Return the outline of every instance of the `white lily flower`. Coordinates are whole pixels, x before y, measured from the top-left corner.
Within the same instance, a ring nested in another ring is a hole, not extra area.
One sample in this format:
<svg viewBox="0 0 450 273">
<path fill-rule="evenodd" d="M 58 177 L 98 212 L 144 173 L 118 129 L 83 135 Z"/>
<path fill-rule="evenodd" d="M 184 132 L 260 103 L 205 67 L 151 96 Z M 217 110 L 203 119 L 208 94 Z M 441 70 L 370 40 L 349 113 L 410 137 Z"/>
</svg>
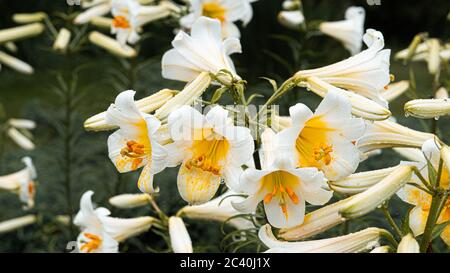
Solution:
<svg viewBox="0 0 450 273">
<path fill-rule="evenodd" d="M 36 191 L 35 184 L 37 174 L 31 158 L 27 157 L 23 157 L 22 161 L 26 166 L 21 170 L 11 174 L 3 176 L 0 176 L 0 190 L 10 191 L 18 194 L 21 202 L 25 204 L 26 209 L 32 208 L 34 205 L 34 199 Z"/>
<path fill-rule="evenodd" d="M 435 138 L 434 134 L 417 131 L 401 125 L 392 120 L 385 120 L 383 121 L 376 121 L 369 125 L 366 134 L 359 139 L 357 143 L 359 150 L 363 153 L 367 153 L 374 150 L 392 147 L 410 147 L 414 148 L 421 147 L 426 140 Z"/>
<path fill-rule="evenodd" d="M 203 16 L 219 20 L 222 25 L 222 37 L 234 37 L 238 38 L 241 36 L 238 27 L 233 23 L 240 20 L 245 25 L 249 23 L 252 17 L 253 11 L 250 2 L 247 0 L 189 0 L 190 13 L 180 19 L 180 25 L 186 29 L 190 29 L 199 17 Z"/>
<path fill-rule="evenodd" d="M 164 78 L 188 82 L 193 80 L 202 72 L 207 72 L 216 74 L 221 70 L 226 70 L 237 77 L 233 62 L 229 56 L 233 53 L 241 53 L 241 48 L 240 41 L 235 38 L 228 38 L 222 42 L 221 33 L 221 25 L 219 20 L 203 17 L 199 17 L 194 23 L 192 27 L 190 36 L 181 30 L 172 42 L 174 48 L 165 53 L 162 59 L 162 74 Z"/>
<path fill-rule="evenodd" d="M 401 81 L 389 84 L 381 93 L 381 95 L 386 101 L 390 102 L 394 100 L 400 96 L 404 93 L 409 89 L 409 82 L 408 80 L 404 80 L 402 81 Z"/>
<path fill-rule="evenodd" d="M 136 56 L 137 54 L 136 50 L 131 47 L 127 45 L 122 45 L 114 39 L 108 36 L 96 31 L 94 31 L 89 34 L 88 38 L 90 42 L 96 45 L 105 49 L 111 53 L 118 56 L 126 58 L 132 58 Z"/>
<path fill-rule="evenodd" d="M 388 232 L 384 229 L 374 228 L 368 228 L 364 230 L 346 235 L 332 238 L 317 240 L 298 242 L 293 242 L 279 241 L 273 234 L 270 225 L 265 225 L 260 230 L 258 234 L 260 239 L 269 249 L 266 253 L 353 253 L 364 252 L 370 250 L 378 245 L 381 237 Z"/>
<path fill-rule="evenodd" d="M 450 148 L 449 146 L 443 145 L 443 147 L 441 149 L 441 156 L 445 165 L 448 171 L 449 169 L 450 171 Z"/>
<path fill-rule="evenodd" d="M 325 22 L 321 23 L 319 27 L 320 31 L 342 42 L 345 48 L 350 51 L 351 55 L 354 55 L 360 52 L 362 45 L 364 30 L 365 12 L 364 8 L 352 6 L 347 9 L 345 13 L 345 20 L 333 22 Z"/>
<path fill-rule="evenodd" d="M 253 139 L 248 128 L 232 125 L 228 117 L 228 111 L 219 106 L 212 107 L 205 116 L 190 106 L 183 106 L 170 114 L 168 118 L 169 131 L 174 143 L 166 145 L 169 155 L 170 165 L 175 166 L 182 162 L 177 181 L 179 191 L 183 199 L 194 205 L 209 201 L 217 191 L 222 179 L 231 189 L 235 189 L 239 186 L 232 182 L 238 181 L 238 177 L 242 171 L 241 167 L 251 159 L 254 148 Z"/>
<path fill-rule="evenodd" d="M 297 168 L 295 163 L 287 157 L 283 157 L 283 153 L 276 154 L 279 149 L 274 143 L 275 134 L 271 129 L 267 129 L 262 135 L 262 170 L 258 170 L 251 168 L 246 169 L 240 178 L 240 189 L 249 196 L 245 201 L 233 204 L 236 209 L 245 213 L 250 213 L 255 211 L 258 204 L 263 201 L 268 220 L 271 225 L 280 228 L 291 227 L 303 223 L 304 219 L 306 202 L 315 205 L 322 205 L 329 201 L 332 196 L 332 192 L 323 189 L 325 186 L 323 174 L 315 168 Z"/>
<path fill-rule="evenodd" d="M 118 253 L 118 243 L 130 237 L 135 236 L 148 230 L 156 219 L 152 217 L 141 217 L 125 219 L 109 217 L 110 211 L 102 207 L 94 209 L 91 198 L 94 193 L 92 191 L 88 191 L 82 195 L 80 202 L 80 210 L 74 220 L 74 224 L 80 227 L 81 231 L 77 239 L 77 246 L 79 251 L 83 253 Z"/>
<path fill-rule="evenodd" d="M 450 99 L 418 99 L 412 100 L 407 102 L 404 106 L 405 114 L 424 119 L 431 118 L 438 118 L 441 116 L 450 115 Z"/>
<path fill-rule="evenodd" d="M 114 196 L 109 199 L 109 203 L 114 206 L 118 208 L 128 209 L 133 208 L 145 206 L 149 205 L 152 197 L 148 194 L 147 193 L 143 193 L 141 194 L 122 194 L 115 196 Z"/>
<path fill-rule="evenodd" d="M 12 56 L 2 51 L 0 51 L 0 63 L 1 63 L 17 71 L 18 72 L 25 74 L 32 74 L 35 72 L 34 71 L 33 67 L 19 59 Z"/>
<path fill-rule="evenodd" d="M 153 184 L 153 175 L 163 170 L 166 166 L 167 150 L 156 141 L 156 133 L 161 124 L 159 120 L 151 115 L 140 112 L 135 103 L 134 99 L 135 91 L 128 90 L 121 93 L 117 96 L 115 103 L 108 108 L 106 116 L 106 122 L 121 128 L 108 137 L 108 146 L 109 156 L 119 172 L 129 172 L 144 167 L 138 181 L 138 187 L 142 192 L 151 193 L 155 191 Z"/>
<path fill-rule="evenodd" d="M 14 14 L 12 18 L 15 23 L 21 24 L 25 24 L 37 22 L 41 22 L 42 21 L 48 17 L 46 13 L 42 12 L 36 12 L 34 13 L 22 13 Z"/>
<path fill-rule="evenodd" d="M 360 154 L 356 145 L 356 140 L 364 134 L 366 125 L 363 120 L 358 118 L 354 118 L 351 113 L 351 103 L 345 96 L 338 92 L 330 91 L 325 97 L 314 113 L 305 105 L 300 103 L 290 108 L 290 113 L 292 120 L 292 126 L 282 131 L 278 135 L 278 144 L 286 153 L 286 157 L 292 158 L 295 161 L 296 167 L 315 167 L 324 172 L 325 176 L 330 180 L 337 180 L 353 173 L 359 165 L 360 159 Z"/>
<path fill-rule="evenodd" d="M 0 44 L 2 44 L 6 42 L 9 42 L 19 40 L 36 36 L 40 34 L 45 30 L 45 26 L 41 23 L 31 23 L 31 24 L 5 29 L 0 30 Z"/>
<path fill-rule="evenodd" d="M 65 28 L 61 28 L 53 45 L 53 49 L 57 51 L 65 52 L 69 44 L 71 36 L 71 32 Z"/>
<path fill-rule="evenodd" d="M 112 7 L 112 1 L 110 0 L 102 0 L 98 1 L 92 1 L 91 3 L 87 4 L 83 4 L 83 7 L 87 9 L 81 13 L 74 19 L 74 23 L 77 24 L 83 24 L 87 23 L 96 17 L 103 16 L 107 14 L 111 11 Z"/>
<path fill-rule="evenodd" d="M 171 242 L 171 246 L 174 253 L 193 253 L 192 241 L 187 230 L 182 218 L 173 216 L 169 218 L 169 233 Z"/>
<path fill-rule="evenodd" d="M 405 202 L 415 206 L 409 213 L 409 226 L 415 236 L 418 236 L 424 232 L 425 227 L 431 204 L 431 195 L 412 185 L 406 185 L 397 192 L 398 197 Z M 418 167 L 423 177 L 428 177 L 427 158 L 436 172 L 438 171 L 441 154 L 439 145 L 434 139 L 430 139 L 423 144 L 422 151 L 426 159 L 419 162 L 404 162 L 407 164 Z M 439 187 L 443 189 L 448 189 L 450 182 L 450 169 L 445 164 L 442 171 Z M 437 223 L 442 223 L 450 221 L 450 197 L 445 204 L 439 217 Z M 446 244 L 450 246 L 450 226 L 447 226 L 441 234 L 441 237 Z M 414 174 L 412 182 L 423 187 L 424 186 L 418 177 L 417 178 Z"/>
<path fill-rule="evenodd" d="M 383 49 L 384 45 L 384 39 L 382 33 L 372 29 L 368 29 L 362 38 L 369 48 L 343 61 L 327 66 L 320 68 L 300 71 L 296 73 L 295 77 L 307 80 L 310 76 L 315 76 L 330 84 L 343 89 L 351 91 L 364 96 L 377 102 L 386 107 L 388 103 L 381 97 L 380 92 L 390 83 L 389 65 L 390 49 Z"/>
<path fill-rule="evenodd" d="M 12 219 L 6 221 L 0 222 L 0 234 L 1 234 L 13 231 L 20 228 L 33 224 L 37 222 L 37 217 L 34 215 L 26 215 L 28 216 L 24 216 Z"/>
<path fill-rule="evenodd" d="M 175 91 L 167 89 L 162 89 L 154 94 L 144 98 L 136 101 L 136 106 L 140 111 L 148 114 L 153 112 L 158 109 L 172 98 L 174 97 Z M 116 128 L 115 126 L 107 123 L 106 120 L 106 111 L 101 113 L 100 113 L 89 118 L 84 122 L 84 128 L 89 131 L 102 131 L 111 130 Z"/>
<path fill-rule="evenodd" d="M 178 216 L 193 219 L 214 220 L 212 221 L 224 222 L 233 217 L 241 213 L 233 207 L 232 203 L 236 203 L 244 200 L 245 198 L 241 196 L 234 196 L 240 194 L 230 190 L 220 196 L 213 199 L 205 203 L 200 205 L 188 206 L 183 207 L 177 214 Z M 235 218 L 228 221 L 227 223 L 239 230 L 253 228 L 254 226 L 252 222 L 241 218 Z"/>
<path fill-rule="evenodd" d="M 125 45 L 127 43 L 131 44 L 135 44 L 140 38 L 138 34 L 137 30 L 140 26 L 138 23 L 138 15 L 139 15 L 141 6 L 137 0 L 112 0 L 112 14 L 114 18 L 112 23 L 111 30 L 112 34 L 116 34 L 116 39 L 121 45 Z"/>
<path fill-rule="evenodd" d="M 412 235 L 413 234 L 408 234 L 402 238 L 397 248 L 397 253 L 420 253 L 420 249 L 419 245 L 415 239 Z"/>
<path fill-rule="evenodd" d="M 397 167 L 391 167 L 370 171 L 355 173 L 336 181 L 329 181 L 329 185 L 332 190 L 339 193 L 344 194 L 352 195 L 360 193 L 368 189 L 379 182 L 391 173 L 395 171 Z"/>
<path fill-rule="evenodd" d="M 299 29 L 300 25 L 304 23 L 305 19 L 303 13 L 299 10 L 290 10 L 288 11 L 281 11 L 278 15 L 278 19 L 279 23 L 288 28 L 293 29 Z"/>
</svg>

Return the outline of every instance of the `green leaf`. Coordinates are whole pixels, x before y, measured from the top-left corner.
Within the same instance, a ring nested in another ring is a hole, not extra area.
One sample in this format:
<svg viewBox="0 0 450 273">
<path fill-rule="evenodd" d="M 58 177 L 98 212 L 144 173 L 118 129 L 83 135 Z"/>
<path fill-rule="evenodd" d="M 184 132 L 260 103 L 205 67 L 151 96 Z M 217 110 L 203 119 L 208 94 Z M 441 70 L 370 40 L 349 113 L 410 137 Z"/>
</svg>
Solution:
<svg viewBox="0 0 450 273">
<path fill-rule="evenodd" d="M 226 87 L 223 87 L 216 89 L 212 97 L 211 102 L 213 104 L 220 100 L 221 96 L 226 92 L 228 88 Z"/>
<path fill-rule="evenodd" d="M 433 228 L 432 239 L 433 240 L 439 236 L 447 226 L 448 225 L 450 224 L 450 221 L 446 221 L 446 222 L 439 224 L 435 225 L 434 230 Z"/>
<path fill-rule="evenodd" d="M 260 97 L 260 98 L 264 97 L 263 95 L 259 94 L 253 94 L 248 98 L 247 103 L 248 104 L 250 104 L 253 100 L 254 99 Z"/>
<path fill-rule="evenodd" d="M 261 77 L 261 79 L 267 80 L 272 86 L 274 93 L 278 90 L 278 86 L 276 81 L 267 77 Z"/>
</svg>

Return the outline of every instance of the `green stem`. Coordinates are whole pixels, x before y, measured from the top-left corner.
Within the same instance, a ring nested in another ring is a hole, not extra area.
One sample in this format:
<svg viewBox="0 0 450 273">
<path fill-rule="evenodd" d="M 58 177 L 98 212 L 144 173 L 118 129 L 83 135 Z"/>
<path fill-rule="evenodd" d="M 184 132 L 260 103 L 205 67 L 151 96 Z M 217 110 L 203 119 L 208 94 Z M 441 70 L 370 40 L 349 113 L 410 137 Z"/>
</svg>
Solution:
<svg viewBox="0 0 450 273">
<path fill-rule="evenodd" d="M 403 237 L 403 234 L 401 230 L 395 222 L 390 213 L 386 205 L 383 205 L 381 208 L 385 216 L 388 221 L 388 222 L 391 226 L 397 235 L 401 238 Z"/>
<path fill-rule="evenodd" d="M 426 252 L 430 244 L 431 243 L 433 230 L 437 220 L 440 214 L 440 210 L 442 199 L 442 198 L 439 194 L 435 194 L 434 196 L 433 194 L 429 212 L 424 232 L 421 242 L 420 246 L 420 250 L 422 253 Z"/>
</svg>

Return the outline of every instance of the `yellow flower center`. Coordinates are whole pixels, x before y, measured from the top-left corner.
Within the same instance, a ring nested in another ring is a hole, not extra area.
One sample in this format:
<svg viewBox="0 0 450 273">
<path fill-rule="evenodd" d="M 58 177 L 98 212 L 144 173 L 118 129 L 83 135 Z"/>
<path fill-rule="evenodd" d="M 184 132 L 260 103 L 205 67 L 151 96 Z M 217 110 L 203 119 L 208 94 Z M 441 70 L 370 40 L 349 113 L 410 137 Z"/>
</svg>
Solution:
<svg viewBox="0 0 450 273">
<path fill-rule="evenodd" d="M 295 204 L 299 204 L 299 198 L 297 194 L 292 190 L 299 186 L 299 179 L 291 173 L 284 171 L 277 171 L 267 175 L 263 177 L 261 181 L 262 185 L 261 190 L 265 190 L 267 192 L 263 200 L 265 204 L 271 203 L 273 199 L 276 198 L 282 212 L 285 216 L 286 220 L 288 219 L 287 204 L 287 200 L 289 199 Z"/>
<path fill-rule="evenodd" d="M 81 244 L 80 250 L 85 252 L 89 253 L 99 248 L 102 243 L 102 239 L 98 236 L 94 234 L 90 233 L 85 233 L 83 235 L 89 240 L 85 241 L 81 241 L 82 245 Z"/>
<path fill-rule="evenodd" d="M 225 21 L 225 17 L 226 9 L 220 5 L 217 1 L 212 1 L 214 2 L 208 2 L 203 4 L 202 9 L 202 15 L 208 17 L 217 19 L 223 22 Z"/>
<path fill-rule="evenodd" d="M 146 157 L 151 161 L 151 156 L 152 150 L 151 143 L 148 134 L 148 130 L 146 122 L 142 119 L 139 123 L 134 124 L 139 132 L 135 140 L 131 140 L 127 141 L 125 147 L 121 149 L 120 153 L 121 155 L 118 160 L 117 164 L 118 170 L 124 169 L 127 164 L 131 163 L 131 170 L 136 170 Z"/>
<path fill-rule="evenodd" d="M 305 126 L 297 138 L 296 143 L 296 148 L 299 160 L 298 167 L 315 167 L 321 170 L 325 164 L 325 166 L 329 165 L 333 159 L 332 152 L 333 154 L 333 147 L 328 142 L 327 134 L 335 130 L 328 127 L 327 123 L 319 116 L 315 116 L 306 122 Z"/>
<path fill-rule="evenodd" d="M 194 140 L 190 150 L 192 153 L 192 157 L 185 164 L 188 169 L 194 168 L 198 168 L 204 171 L 212 173 L 216 175 L 220 175 L 224 164 L 226 160 L 230 146 L 229 142 L 224 138 L 217 135 L 209 128 L 205 128 L 201 130 L 202 136 L 200 140 Z"/>
<path fill-rule="evenodd" d="M 115 16 L 113 19 L 112 23 L 115 28 L 119 28 L 126 29 L 130 28 L 130 24 L 126 17 L 124 16 Z"/>
</svg>

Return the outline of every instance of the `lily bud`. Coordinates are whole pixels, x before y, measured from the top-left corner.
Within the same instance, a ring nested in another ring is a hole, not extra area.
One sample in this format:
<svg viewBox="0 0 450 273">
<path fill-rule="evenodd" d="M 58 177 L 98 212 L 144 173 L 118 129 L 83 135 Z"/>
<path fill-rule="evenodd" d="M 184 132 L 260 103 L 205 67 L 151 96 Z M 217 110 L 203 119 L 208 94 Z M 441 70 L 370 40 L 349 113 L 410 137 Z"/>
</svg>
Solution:
<svg viewBox="0 0 450 273">
<path fill-rule="evenodd" d="M 35 223 L 37 222 L 37 217 L 34 215 L 28 215 L 26 216 L 20 217 L 5 221 L 1 222 L 0 223 L 0 234 L 6 233 Z"/>
<path fill-rule="evenodd" d="M 388 85 L 385 89 L 385 90 L 381 92 L 381 96 L 387 101 L 390 102 L 394 100 L 400 96 L 404 93 L 409 89 L 409 82 L 408 80 L 404 80 L 402 81 L 396 82 Z"/>
<path fill-rule="evenodd" d="M 438 99 L 448 99 L 449 97 L 449 95 L 446 89 L 447 88 L 442 87 L 440 88 L 436 91 L 435 98 Z"/>
<path fill-rule="evenodd" d="M 0 44 L 2 44 L 6 42 L 19 40 L 22 39 L 36 36 L 40 34 L 44 31 L 45 28 L 43 24 L 39 23 L 31 23 L 33 24 L 29 24 L 21 26 L 0 30 Z"/>
<path fill-rule="evenodd" d="M 108 217 L 103 219 L 105 226 L 106 231 L 111 234 L 116 241 L 121 242 L 131 237 L 138 235 L 147 231 L 151 228 L 156 219 L 156 218 L 149 216 L 142 216 L 144 217 L 128 218 L 116 218 Z M 114 227 L 121 227 L 119 228 Z"/>
<path fill-rule="evenodd" d="M 189 235 L 185 225 L 182 218 L 177 217 L 173 216 L 169 218 L 169 232 L 171 243 L 172 248 L 174 253 L 192 253 L 193 251 L 191 239 Z"/>
<path fill-rule="evenodd" d="M 300 25 L 304 23 L 305 19 L 303 15 L 300 10 L 295 10 L 293 11 L 281 11 L 278 15 L 278 19 L 279 23 L 288 28 L 293 29 L 299 29 Z"/>
<path fill-rule="evenodd" d="M 27 129 L 30 130 L 35 129 L 36 125 L 36 124 L 34 121 L 25 119 L 9 119 L 8 122 L 12 127 L 23 129 Z"/>
<path fill-rule="evenodd" d="M 313 76 L 306 79 L 307 88 L 319 96 L 324 97 L 331 89 L 338 90 L 347 96 L 351 102 L 352 106 L 352 113 L 356 116 L 361 117 L 365 119 L 372 120 L 385 120 L 391 116 L 391 112 L 386 108 L 380 105 L 374 101 L 353 92 L 346 91 L 342 89 L 336 87 L 318 78 L 318 77 Z"/>
<path fill-rule="evenodd" d="M 414 130 L 401 125 L 393 121 L 387 120 L 382 121 L 375 121 L 368 129 L 365 135 L 358 140 L 357 145 L 359 149 L 362 153 L 367 153 L 374 150 L 393 147 L 410 147 L 421 148 L 424 142 L 429 139 L 435 138 L 435 135 Z"/>
<path fill-rule="evenodd" d="M 100 17 L 95 17 L 91 19 L 90 23 L 95 26 L 98 27 L 110 29 L 112 25 L 113 20 L 112 18 L 102 17 L 98 16 Z"/>
<path fill-rule="evenodd" d="M 24 135 L 18 130 L 15 128 L 12 127 L 8 129 L 7 133 L 8 135 L 17 145 L 26 150 L 33 150 L 35 147 L 34 143 Z"/>
<path fill-rule="evenodd" d="M 33 74 L 34 70 L 30 65 L 4 52 L 0 51 L 0 63 L 2 63 L 7 66 L 17 71 L 18 72 L 25 74 Z"/>
<path fill-rule="evenodd" d="M 203 93 L 210 84 L 211 82 L 211 78 L 207 72 L 201 72 L 195 80 L 186 85 L 184 89 L 172 98 L 165 103 L 165 104 L 155 111 L 155 116 L 162 121 L 166 120 L 170 113 L 184 105 L 192 105 Z"/>
<path fill-rule="evenodd" d="M 428 58 L 428 69 L 430 73 L 434 75 L 438 73 L 440 69 L 441 58 L 440 57 L 440 44 L 438 39 L 428 39 L 427 44 L 429 49 Z"/>
<path fill-rule="evenodd" d="M 109 199 L 109 203 L 114 206 L 118 208 L 127 209 L 145 206 L 149 204 L 151 199 L 150 195 L 146 193 L 142 193 L 144 194 L 123 194 L 112 197 Z"/>
<path fill-rule="evenodd" d="M 129 58 L 131 58 L 136 57 L 137 53 L 133 48 L 127 45 L 122 45 L 114 39 L 99 32 L 95 31 L 94 31 L 89 34 L 89 41 L 94 44 L 100 47 L 105 49 L 111 53 L 120 57 Z"/>
<path fill-rule="evenodd" d="M 346 221 L 346 219 L 341 216 L 339 212 L 352 197 L 348 198 L 329 205 L 325 206 L 319 209 L 309 213 L 305 215 L 304 222 L 300 225 L 289 228 L 284 228 L 279 230 L 278 237 L 284 240 L 289 241 L 296 241 L 304 239 L 313 236 L 331 228 Z"/>
<path fill-rule="evenodd" d="M 71 32 L 65 28 L 61 28 L 53 45 L 53 49 L 56 51 L 58 51 L 65 52 L 70 41 L 71 36 Z"/>
<path fill-rule="evenodd" d="M 17 45 L 13 42 L 6 42 L 4 45 L 6 49 L 10 52 L 14 53 L 18 51 Z"/>
<path fill-rule="evenodd" d="M 47 18 L 47 14 L 43 12 L 38 12 L 34 13 L 24 13 L 14 14 L 12 18 L 15 23 L 22 24 L 32 23 L 36 22 L 40 22 Z"/>
<path fill-rule="evenodd" d="M 150 96 L 137 101 L 136 100 L 136 105 L 140 111 L 146 113 L 150 113 L 161 107 L 163 105 L 173 97 L 175 92 L 172 90 L 164 89 Z M 116 128 L 116 126 L 106 123 L 106 112 L 102 112 L 88 119 L 84 122 L 84 126 L 85 130 L 90 131 L 102 131 L 111 130 Z"/>
<path fill-rule="evenodd" d="M 415 239 L 412 235 L 413 234 L 409 234 L 405 236 L 404 236 L 399 244 L 397 249 L 397 253 L 420 253 L 420 249 L 419 245 Z"/>
<path fill-rule="evenodd" d="M 395 171 L 388 175 L 383 180 L 361 193 L 354 195 L 352 199 L 345 203 L 344 207 L 339 212 L 344 218 L 351 219 L 364 215 L 375 209 L 388 199 L 394 194 L 410 180 L 413 170 L 413 166 L 402 165 L 397 167 Z"/>
<path fill-rule="evenodd" d="M 397 167 L 391 167 L 377 170 L 355 173 L 347 177 L 337 181 L 329 181 L 329 187 L 334 191 L 343 194 L 354 195 L 363 192 L 381 181 L 387 176 L 393 172 L 394 172 Z"/>
<path fill-rule="evenodd" d="M 367 251 L 375 247 L 379 244 L 379 241 L 383 235 L 388 233 L 386 230 L 377 228 L 368 228 L 361 231 L 342 236 L 318 240 L 295 242 L 291 242 L 279 241 L 273 234 L 270 225 L 267 224 L 261 228 L 258 234 L 260 240 L 270 249 L 265 253 L 355 253 Z"/>
<path fill-rule="evenodd" d="M 431 118 L 437 118 L 441 116 L 450 115 L 450 100 L 446 99 L 418 99 L 416 100 L 412 100 L 406 103 L 404 107 L 405 114 L 420 118 L 426 119 Z"/>
</svg>

